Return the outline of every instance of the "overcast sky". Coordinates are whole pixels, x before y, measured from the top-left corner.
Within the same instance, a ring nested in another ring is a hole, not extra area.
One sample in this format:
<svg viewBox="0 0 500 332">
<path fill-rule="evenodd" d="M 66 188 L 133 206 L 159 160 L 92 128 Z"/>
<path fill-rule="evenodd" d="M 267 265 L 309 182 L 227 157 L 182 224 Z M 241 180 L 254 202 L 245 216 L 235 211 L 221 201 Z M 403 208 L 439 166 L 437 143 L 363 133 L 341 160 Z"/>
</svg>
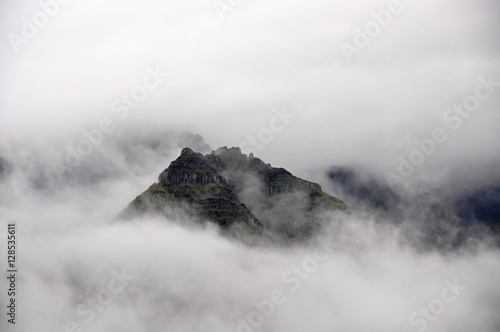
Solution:
<svg viewBox="0 0 500 332">
<path fill-rule="evenodd" d="M 212 147 L 237 145 L 269 128 L 274 109 L 286 109 L 295 117 L 257 153 L 264 161 L 296 171 L 333 165 L 360 164 L 378 171 L 396 171 L 400 156 L 408 157 L 415 148 L 413 141 L 429 138 L 434 128 L 443 127 L 449 139 L 417 169 L 425 173 L 449 175 L 454 170 L 473 178 L 498 169 L 500 132 L 500 92 L 495 90 L 456 131 L 442 119 L 445 111 L 474 93 L 481 75 L 500 82 L 499 5 L 495 0 L 400 1 L 388 24 L 372 37 L 368 46 L 346 58 L 341 49 L 342 42 L 355 46 L 356 28 L 363 30 L 374 18 L 372 13 L 387 9 L 390 1 L 244 1 L 231 5 L 224 1 L 89 1 L 73 0 L 59 7 L 34 36 L 19 42 L 23 35 L 24 18 L 44 24 L 38 2 L 22 3 L 2 2 L 0 18 L 1 41 L 0 70 L 0 129 L 4 142 L 8 137 L 64 139 L 81 136 L 81 129 L 97 128 L 102 118 L 109 118 L 120 128 L 143 126 L 153 123 L 161 126 L 187 129 L 202 135 Z M 124 120 L 112 111 L 112 103 L 141 83 L 150 67 L 170 73 Z"/>
</svg>

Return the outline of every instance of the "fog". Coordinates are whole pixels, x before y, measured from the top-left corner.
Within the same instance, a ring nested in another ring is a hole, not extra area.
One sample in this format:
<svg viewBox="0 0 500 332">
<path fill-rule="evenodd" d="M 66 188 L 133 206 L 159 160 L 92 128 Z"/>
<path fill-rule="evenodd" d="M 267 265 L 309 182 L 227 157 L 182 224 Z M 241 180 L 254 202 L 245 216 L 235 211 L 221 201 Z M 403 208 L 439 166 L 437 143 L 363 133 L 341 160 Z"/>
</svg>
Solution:
<svg viewBox="0 0 500 332">
<path fill-rule="evenodd" d="M 346 57 L 341 43 L 355 45 L 357 27 L 363 30 L 377 12 L 389 9 L 388 1 L 240 1 L 142 1 L 109 1 L 4 3 L 0 4 L 0 72 L 0 237 L 2 269 L 6 271 L 5 236 L 8 222 L 17 223 L 18 268 L 17 327 L 6 321 L 8 279 L 0 280 L 1 331 L 335 331 L 500 331 L 499 251 L 483 231 L 466 235 L 458 247 L 449 244 L 460 229 L 453 216 L 440 219 L 428 209 L 435 201 L 452 214 L 448 201 L 469 191 L 500 183 L 500 127 L 499 4 L 495 1 L 400 1 L 400 9 L 368 44 Z M 338 196 L 325 174 L 333 166 L 360 167 L 385 184 L 388 172 L 403 179 L 393 188 L 413 203 L 384 214 L 324 215 L 321 232 L 300 245 L 252 244 L 227 236 L 213 225 L 193 227 L 193 223 L 155 218 L 121 222 L 114 219 L 134 198 L 149 187 L 186 145 L 205 154 L 220 146 L 238 146 L 277 167 L 284 167 L 295 175 L 321 184 L 330 193 Z M 43 10 L 40 4 L 51 3 L 51 18 L 28 37 L 25 25 Z M 408 161 L 418 150 L 422 160 L 407 177 L 402 175 L 401 157 Z M 454 108 L 475 96 L 479 104 L 471 111 L 459 112 Z M 441 312 L 425 319 L 420 310 L 433 304 Z M 141 100 L 126 99 L 143 86 Z"/>
<path fill-rule="evenodd" d="M 105 158 L 87 159 L 75 171 L 62 174 L 63 181 L 52 171 L 41 183 L 31 180 L 41 173 L 26 166 L 36 153 L 11 161 L 10 169 L 2 179 L 2 197 L 0 209 L 4 221 L 17 222 L 18 250 L 18 315 L 16 328 L 2 320 L 2 330 L 45 331 L 213 331 L 329 331 L 333 329 L 355 331 L 471 331 L 497 331 L 500 325 L 497 313 L 500 303 L 500 288 L 496 279 L 500 272 L 500 252 L 490 245 L 486 237 L 472 238 L 456 249 L 448 250 L 436 242 L 429 246 L 422 241 L 426 223 L 407 209 L 404 224 L 383 223 L 370 213 L 347 215 L 325 215 L 320 233 L 305 241 L 290 246 L 277 242 L 252 244 L 230 237 L 213 225 L 195 226 L 189 221 L 147 217 L 127 222 L 113 219 L 129 202 L 156 180 L 158 173 L 180 154 L 178 145 L 204 146 L 197 137 L 168 132 L 168 144 L 147 150 L 148 137 L 163 135 L 151 132 L 144 135 L 126 135 L 107 147 Z M 94 167 L 109 160 L 115 161 L 116 170 L 94 177 L 89 175 Z M 141 161 L 129 162 L 139 149 L 142 157 Z M 128 150 L 119 149 L 122 138 L 128 143 Z M 19 144 L 20 151 L 31 151 L 27 146 Z M 3 278 L 0 287 L 7 289 L 7 282 Z M 453 236 L 453 224 L 448 232 Z"/>
</svg>

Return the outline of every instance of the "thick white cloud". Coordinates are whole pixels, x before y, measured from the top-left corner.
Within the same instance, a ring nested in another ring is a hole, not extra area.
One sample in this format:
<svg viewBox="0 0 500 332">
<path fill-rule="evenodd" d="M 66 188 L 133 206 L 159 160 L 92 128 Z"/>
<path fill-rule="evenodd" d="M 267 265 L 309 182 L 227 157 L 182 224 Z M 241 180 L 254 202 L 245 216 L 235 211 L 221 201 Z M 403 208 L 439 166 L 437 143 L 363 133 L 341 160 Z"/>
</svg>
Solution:
<svg viewBox="0 0 500 332">
<path fill-rule="evenodd" d="M 132 123 L 138 119 L 190 128 L 201 133 L 212 146 L 236 145 L 267 127 L 274 108 L 287 107 L 297 118 L 258 153 L 272 162 L 300 169 L 309 165 L 359 163 L 385 169 L 394 169 L 398 154 L 408 155 L 414 147 L 412 140 L 427 138 L 435 126 L 444 126 L 442 115 L 446 110 L 473 93 L 479 76 L 492 74 L 496 81 L 500 81 L 496 32 L 498 28 L 498 5 L 493 1 L 400 1 L 401 13 L 392 17 L 390 24 L 348 63 L 338 46 L 343 42 L 353 43 L 356 27 L 363 29 L 373 18 L 371 12 L 386 9 L 389 1 L 318 1 L 283 3 L 276 1 L 242 2 L 220 20 L 211 2 L 177 1 L 162 2 L 102 1 L 71 2 L 61 7 L 57 15 L 26 45 L 20 45 L 18 55 L 13 51 L 7 38 L 2 39 L 2 131 L 41 135 L 54 131 L 61 135 L 71 135 L 83 125 L 94 126 L 101 118 L 109 116 L 112 102 L 141 82 L 147 66 L 159 66 L 170 73 L 169 77 L 147 97 L 125 122 Z M 497 162 L 499 93 L 495 92 L 421 169 L 431 173 L 464 162 L 468 159 L 479 160 L 484 167 Z M 41 8 L 35 3 L 31 5 L 4 5 L 1 31 L 20 33 L 24 17 L 30 18 Z M 305 157 L 298 160 L 293 157 L 298 153 Z"/>
</svg>

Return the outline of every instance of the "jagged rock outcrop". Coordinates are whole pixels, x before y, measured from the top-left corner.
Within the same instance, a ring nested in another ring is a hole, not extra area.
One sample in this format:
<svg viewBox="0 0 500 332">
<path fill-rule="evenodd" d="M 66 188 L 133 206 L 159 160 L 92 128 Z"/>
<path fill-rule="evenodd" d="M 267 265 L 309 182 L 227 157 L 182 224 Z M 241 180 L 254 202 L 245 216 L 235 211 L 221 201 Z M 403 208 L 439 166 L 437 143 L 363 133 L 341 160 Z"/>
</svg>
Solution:
<svg viewBox="0 0 500 332">
<path fill-rule="evenodd" d="M 320 185 L 296 177 L 283 168 L 275 168 L 252 155 L 247 156 L 238 148 L 223 147 L 206 155 L 195 152 L 189 148 L 184 148 L 178 158 L 169 165 L 159 176 L 158 181 L 131 203 L 121 216 L 127 217 L 153 213 L 173 218 L 180 215 L 188 216 L 199 221 L 208 220 L 224 227 L 243 225 L 255 230 L 269 229 L 284 233 L 288 236 L 305 232 L 313 226 L 313 214 L 321 209 L 345 210 L 349 208 L 341 201 L 323 192 Z"/>
<path fill-rule="evenodd" d="M 267 184 L 266 189 L 267 194 L 272 195 L 290 192 L 313 190 L 321 191 L 322 189 L 319 184 L 314 183 L 297 178 L 283 168 L 273 168 L 263 173 L 264 178 L 264 182 Z"/>
</svg>

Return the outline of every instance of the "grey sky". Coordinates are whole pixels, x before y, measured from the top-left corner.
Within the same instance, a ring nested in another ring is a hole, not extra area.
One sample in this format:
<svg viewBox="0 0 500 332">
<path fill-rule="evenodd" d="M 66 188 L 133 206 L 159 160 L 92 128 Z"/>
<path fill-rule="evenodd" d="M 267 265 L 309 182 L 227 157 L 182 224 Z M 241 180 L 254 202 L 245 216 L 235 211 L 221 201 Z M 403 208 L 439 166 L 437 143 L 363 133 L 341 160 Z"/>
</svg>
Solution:
<svg viewBox="0 0 500 332">
<path fill-rule="evenodd" d="M 301 169 L 339 164 L 360 164 L 378 170 L 392 170 L 398 167 L 398 155 L 408 156 L 415 147 L 413 140 L 428 138 L 435 127 L 444 126 L 442 114 L 474 91 L 479 76 L 493 75 L 494 80 L 500 81 L 498 32 L 500 8 L 496 1 L 415 1 L 401 0 L 399 14 L 393 15 L 389 24 L 348 62 L 339 47 L 342 42 L 353 44 L 356 26 L 362 29 L 373 19 L 371 12 L 388 8 L 389 1 L 242 1 L 220 19 L 211 1 L 143 1 L 140 5 L 132 1 L 74 1 L 61 5 L 54 17 L 26 44 L 21 44 L 17 54 L 9 41 L 8 32 L 22 36 L 23 17 L 33 21 L 33 16 L 41 10 L 37 3 L 21 4 L 3 3 L 0 27 L 2 33 L 0 121 L 2 135 L 73 137 L 79 135 L 82 128 L 94 128 L 104 116 L 119 121 L 111 109 L 112 102 L 141 82 L 148 66 L 158 66 L 170 74 L 119 126 L 133 127 L 139 122 L 189 129 L 202 134 L 211 146 L 237 145 L 269 125 L 273 109 L 285 107 L 297 117 L 257 155 L 275 164 Z M 480 164 L 475 171 L 481 173 L 500 162 L 497 144 L 500 138 L 500 93 L 493 93 L 458 131 L 450 131 L 449 140 L 418 169 L 427 173 L 447 172 L 472 160 Z"/>
</svg>

